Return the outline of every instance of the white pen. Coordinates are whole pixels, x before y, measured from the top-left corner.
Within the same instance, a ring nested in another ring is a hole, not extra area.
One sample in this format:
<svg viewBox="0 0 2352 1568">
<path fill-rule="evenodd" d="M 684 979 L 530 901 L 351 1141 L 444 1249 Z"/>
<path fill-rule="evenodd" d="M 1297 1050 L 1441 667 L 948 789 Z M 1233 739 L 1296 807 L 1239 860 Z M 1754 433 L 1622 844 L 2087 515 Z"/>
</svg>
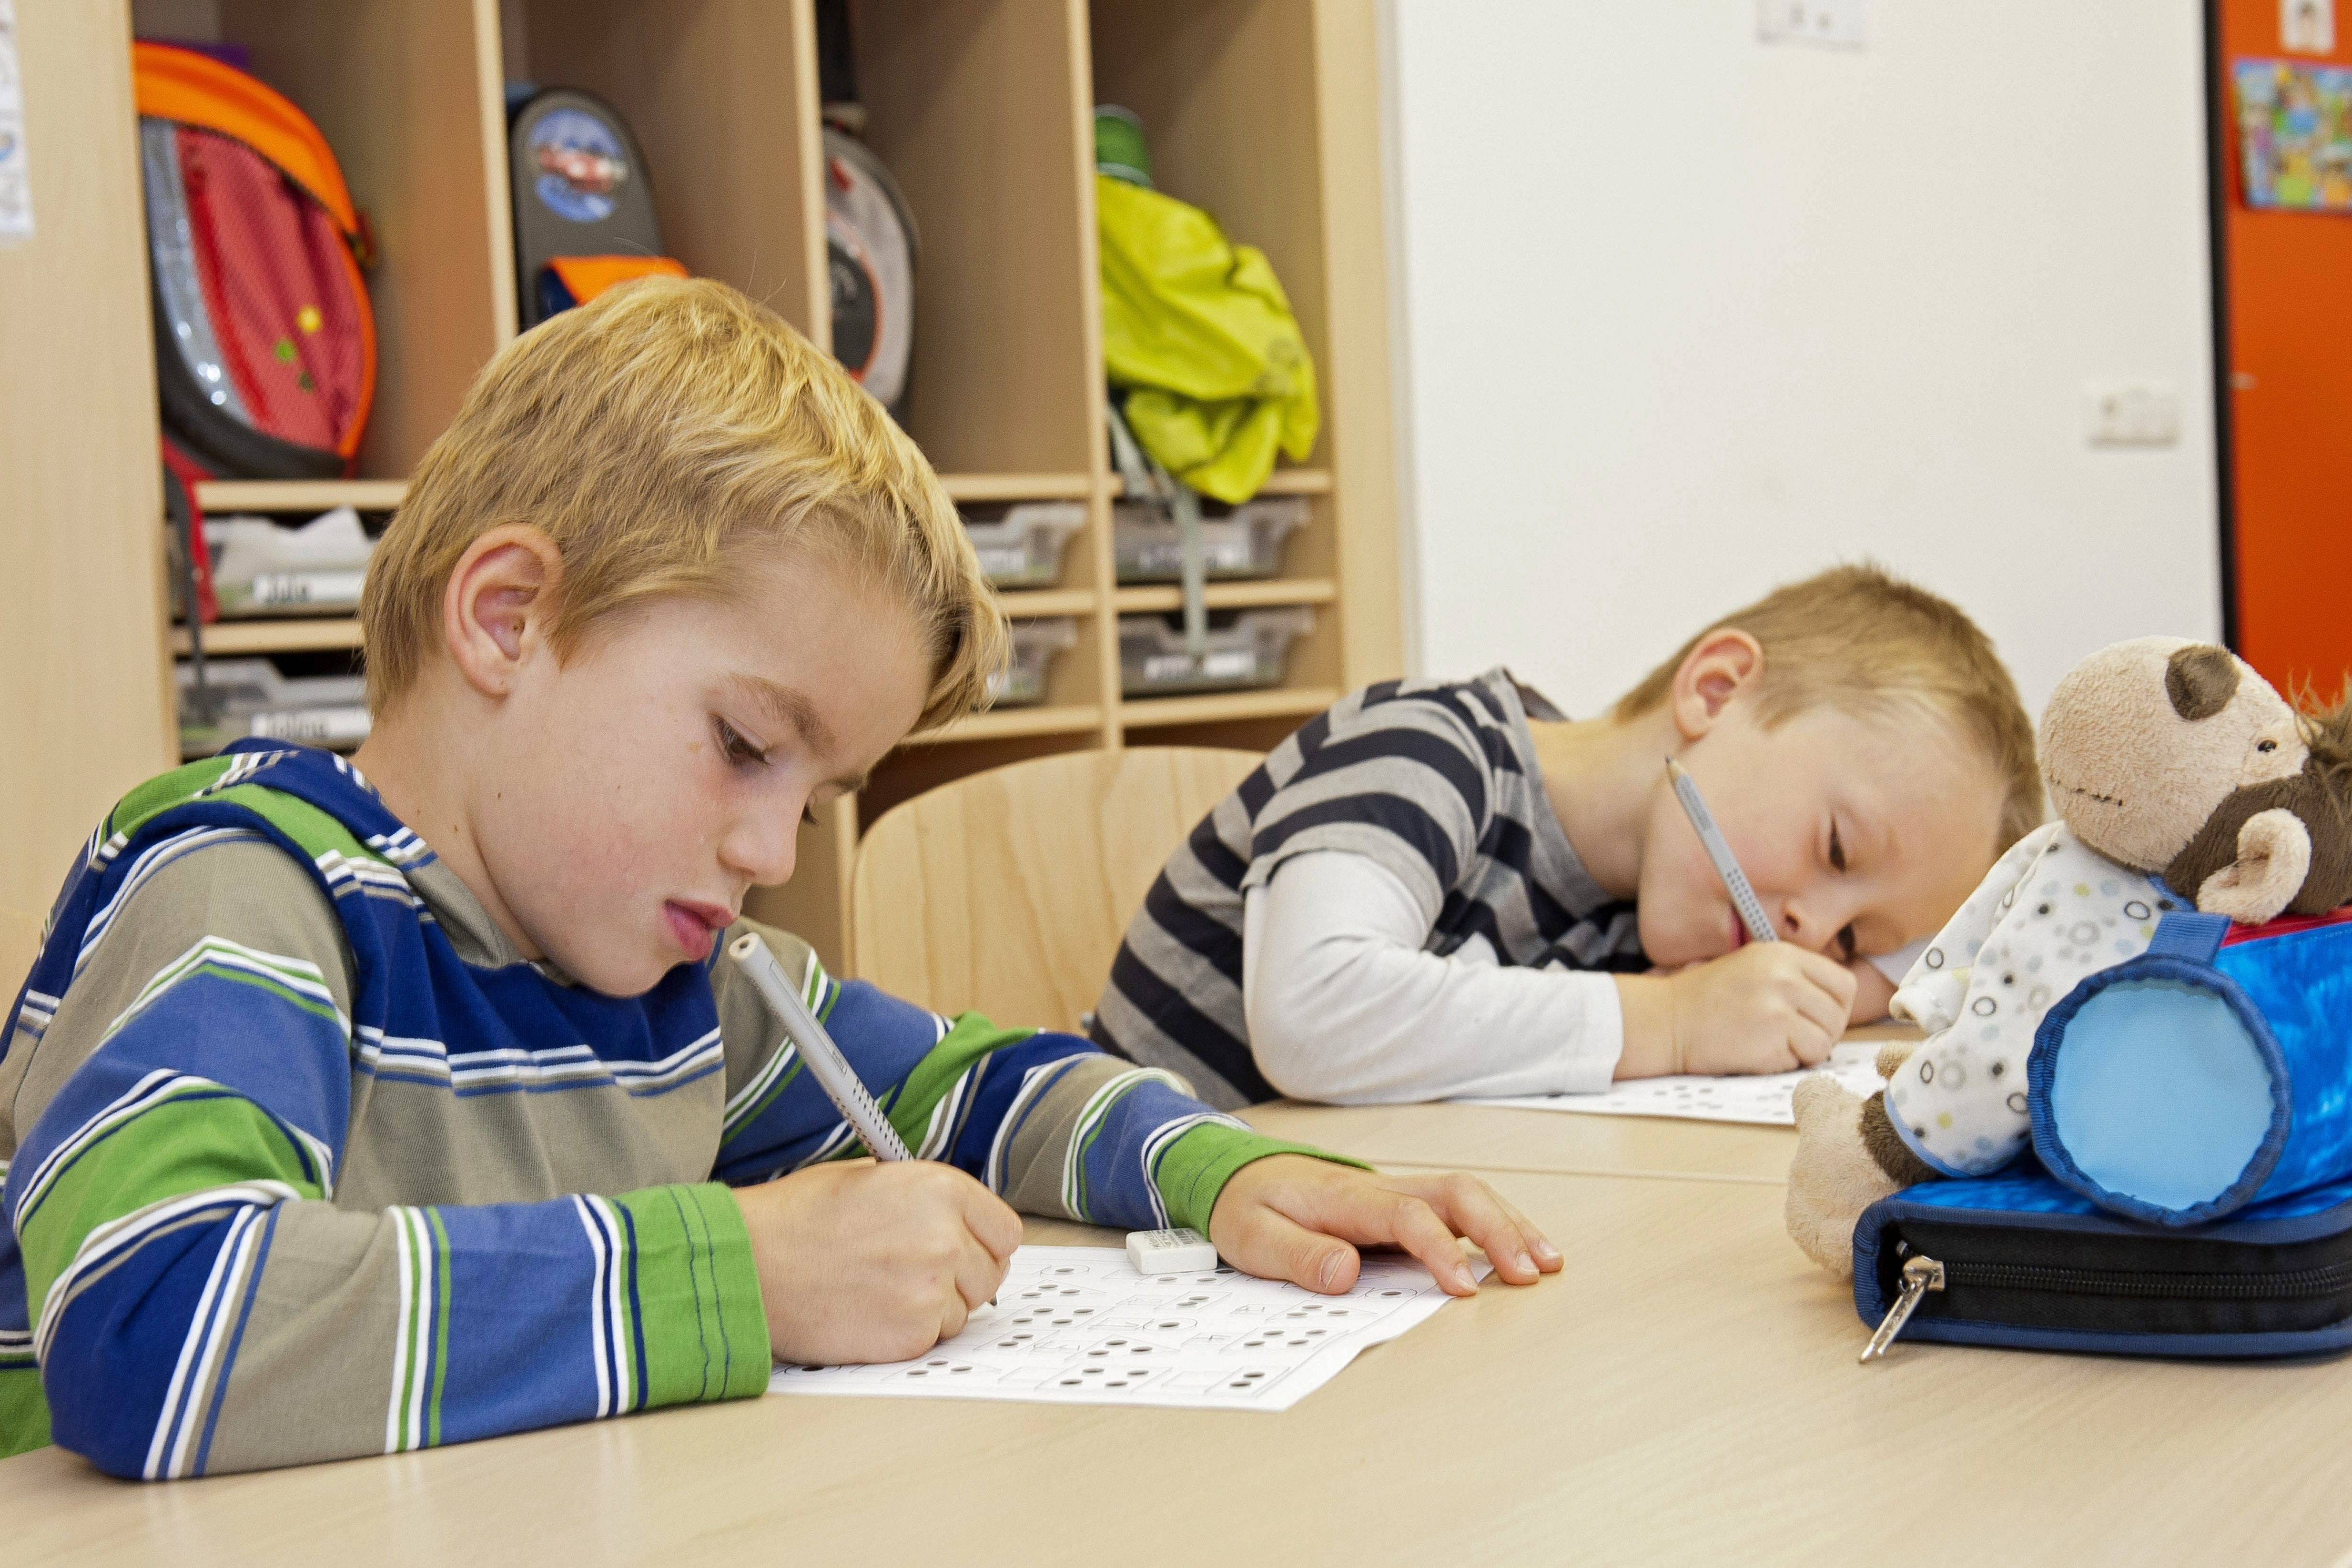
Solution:
<svg viewBox="0 0 2352 1568">
<path fill-rule="evenodd" d="M 907 1161 L 911 1155 L 828 1033 L 810 1011 L 764 942 L 756 934 L 747 933 L 728 946 L 728 956 L 740 967 L 781 1023 L 804 1062 L 825 1093 L 878 1160 Z"/>
<path fill-rule="evenodd" d="M 1664 764 L 1674 790 L 1726 888 L 1751 941 L 1769 942 L 1780 939 L 1757 895 L 1711 815 L 1693 779 L 1670 757 Z"/>
</svg>

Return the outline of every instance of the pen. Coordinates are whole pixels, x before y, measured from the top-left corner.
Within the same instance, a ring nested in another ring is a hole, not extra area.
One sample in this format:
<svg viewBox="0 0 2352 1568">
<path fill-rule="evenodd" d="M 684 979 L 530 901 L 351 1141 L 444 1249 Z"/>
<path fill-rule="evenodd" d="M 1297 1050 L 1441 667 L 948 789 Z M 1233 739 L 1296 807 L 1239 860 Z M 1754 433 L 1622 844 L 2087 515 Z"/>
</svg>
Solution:
<svg viewBox="0 0 2352 1568">
<path fill-rule="evenodd" d="M 1665 766 L 1674 790 L 1726 888 L 1751 941 L 1776 941 L 1780 937 L 1704 801 L 1694 780 L 1677 762 L 1668 758 Z"/>
<path fill-rule="evenodd" d="M 747 933 L 728 946 L 728 956 L 741 967 L 782 1025 L 824 1092 L 878 1160 L 905 1161 L 912 1155 L 822 1025 L 808 1009 L 768 947 L 755 933 Z"/>
</svg>

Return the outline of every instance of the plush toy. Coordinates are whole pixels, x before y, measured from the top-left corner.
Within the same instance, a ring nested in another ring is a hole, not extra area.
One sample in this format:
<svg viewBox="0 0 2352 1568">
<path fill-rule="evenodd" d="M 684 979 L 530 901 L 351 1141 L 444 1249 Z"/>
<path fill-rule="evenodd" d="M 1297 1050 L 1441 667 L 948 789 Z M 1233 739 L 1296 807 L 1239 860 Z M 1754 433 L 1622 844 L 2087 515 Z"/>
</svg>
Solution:
<svg viewBox="0 0 2352 1568">
<path fill-rule="evenodd" d="M 2320 718 L 2300 715 L 2244 663 L 2216 645 L 2150 637 L 2115 644 L 2093 655 L 2062 679 L 2044 712 L 2039 740 L 2042 773 L 2058 817 L 2010 849 L 1906 976 L 1892 1009 L 1930 1032 L 1925 1042 L 1890 1042 L 1877 1062 L 1889 1088 L 1864 1102 L 1823 1074 L 1800 1084 L 1795 1102 L 1800 1140 L 1788 1183 L 1787 1225 L 1797 1244 L 1825 1269 L 1850 1273 L 1853 1226 L 1867 1205 L 1900 1188 L 1941 1176 L 1987 1175 L 2011 1161 L 2029 1140 L 2026 1065 L 2042 1017 L 2084 977 L 2146 951 L 2161 915 L 2183 903 L 2253 925 L 2284 914 L 2321 914 L 2352 899 L 2352 704 Z"/>
</svg>

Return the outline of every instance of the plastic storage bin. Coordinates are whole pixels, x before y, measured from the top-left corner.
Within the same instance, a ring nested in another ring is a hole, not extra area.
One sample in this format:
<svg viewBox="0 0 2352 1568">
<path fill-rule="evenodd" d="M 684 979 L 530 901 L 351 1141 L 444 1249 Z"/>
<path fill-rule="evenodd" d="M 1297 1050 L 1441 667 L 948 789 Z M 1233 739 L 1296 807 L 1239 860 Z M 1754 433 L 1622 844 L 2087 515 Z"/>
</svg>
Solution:
<svg viewBox="0 0 2352 1568">
<path fill-rule="evenodd" d="M 1077 628 L 1075 617 L 1054 617 L 1011 622 L 1012 657 L 1007 667 L 992 675 L 989 688 L 994 708 L 1034 706 L 1045 700 L 1048 670 L 1055 655 L 1076 645 Z"/>
<path fill-rule="evenodd" d="M 1134 697 L 1274 686 L 1283 681 L 1291 641 L 1313 629 L 1313 612 L 1303 606 L 1212 613 L 1205 648 L 1197 658 L 1187 651 L 1181 615 L 1128 615 L 1118 620 L 1123 694 Z"/>
<path fill-rule="evenodd" d="M 1084 502 L 1024 502 L 1012 505 L 959 508 L 984 575 L 997 588 L 1033 588 L 1054 585 L 1060 578 L 1063 553 L 1069 538 L 1083 528 L 1087 511 Z"/>
<path fill-rule="evenodd" d="M 1280 573 L 1284 543 L 1290 533 L 1309 520 L 1308 502 L 1302 497 L 1279 497 L 1253 499 L 1220 516 L 1212 516 L 1205 502 L 1200 528 L 1205 577 L 1213 580 L 1272 577 Z M 1159 507 L 1122 503 L 1113 508 L 1113 532 L 1118 580 L 1123 583 L 1177 581 L 1182 575 L 1182 542 L 1179 526 Z"/>
<path fill-rule="evenodd" d="M 366 738 L 371 726 L 362 675 L 286 676 L 267 658 L 206 661 L 205 689 L 213 710 L 208 714 L 200 710 L 194 689 L 193 665 L 184 662 L 177 665 L 181 747 L 185 757 L 209 756 L 237 738 L 251 736 L 338 748 L 355 747 Z"/>
<path fill-rule="evenodd" d="M 293 614 L 351 613 L 358 605 L 365 567 L 373 547 L 352 507 L 332 509 L 295 528 L 283 528 L 261 517 L 233 517 L 205 521 L 205 529 L 217 604 L 223 618 Z"/>
</svg>

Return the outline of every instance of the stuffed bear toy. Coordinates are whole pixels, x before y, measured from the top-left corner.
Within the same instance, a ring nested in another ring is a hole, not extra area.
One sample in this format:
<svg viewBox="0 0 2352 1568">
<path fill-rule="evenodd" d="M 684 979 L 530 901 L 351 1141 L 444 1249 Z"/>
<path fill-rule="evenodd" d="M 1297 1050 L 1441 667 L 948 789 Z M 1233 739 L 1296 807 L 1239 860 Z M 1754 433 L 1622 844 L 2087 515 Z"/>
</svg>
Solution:
<svg viewBox="0 0 2352 1568">
<path fill-rule="evenodd" d="M 2352 703 L 2321 718 L 2301 715 L 2252 669 L 2222 648 L 2168 637 L 2118 643 L 2094 654 L 2063 678 L 2046 706 L 2038 739 L 2042 770 L 2058 817 L 2011 848 L 1905 976 L 1892 1009 L 1928 1032 L 1924 1042 L 1891 1041 L 1877 1061 L 1889 1087 L 1862 1101 L 1824 1074 L 1802 1082 L 1794 1097 L 1800 1141 L 1788 1184 L 1786 1224 L 1801 1249 L 1826 1269 L 1849 1274 L 1853 1226 L 1872 1201 L 1937 1176 L 1984 1176 L 2010 1163 L 2030 1140 L 2026 1064 L 2042 1017 L 2084 977 L 2146 951 L 2161 914 L 2184 904 L 2254 925 L 2285 914 L 2319 915 L 2352 899 Z"/>
</svg>

